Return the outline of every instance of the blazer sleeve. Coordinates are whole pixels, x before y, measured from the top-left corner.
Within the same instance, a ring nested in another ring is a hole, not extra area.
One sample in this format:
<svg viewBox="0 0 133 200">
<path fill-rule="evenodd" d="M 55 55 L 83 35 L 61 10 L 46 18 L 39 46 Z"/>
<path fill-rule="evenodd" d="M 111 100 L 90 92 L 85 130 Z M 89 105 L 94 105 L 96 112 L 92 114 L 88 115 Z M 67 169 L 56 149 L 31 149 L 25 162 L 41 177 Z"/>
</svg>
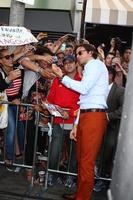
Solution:
<svg viewBox="0 0 133 200">
<path fill-rule="evenodd" d="M 114 120 L 119 119 L 120 121 L 122 113 L 122 108 L 124 100 L 124 91 L 125 91 L 123 87 L 119 87 L 117 90 L 117 95 L 116 99 L 117 103 L 116 101 L 117 105 L 117 108 L 113 111 L 108 113 L 109 120 Z"/>
</svg>

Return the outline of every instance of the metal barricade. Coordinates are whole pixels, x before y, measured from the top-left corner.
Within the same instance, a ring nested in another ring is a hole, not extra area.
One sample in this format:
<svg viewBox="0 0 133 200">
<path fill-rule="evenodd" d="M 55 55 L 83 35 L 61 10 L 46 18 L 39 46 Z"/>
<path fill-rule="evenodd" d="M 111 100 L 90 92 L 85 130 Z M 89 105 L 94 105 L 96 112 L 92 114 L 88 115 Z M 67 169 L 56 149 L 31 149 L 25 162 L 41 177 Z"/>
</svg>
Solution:
<svg viewBox="0 0 133 200">
<path fill-rule="evenodd" d="M 22 106 L 26 108 L 26 112 L 25 115 L 28 116 L 29 108 L 33 107 L 33 105 L 31 104 L 21 103 L 20 105 L 16 105 L 11 102 L 0 102 L 0 104 L 8 104 L 8 106 L 15 106 L 16 108 L 16 116 L 13 116 L 16 118 L 15 127 L 13 138 L 13 153 L 12 166 L 16 166 L 16 167 L 32 169 L 32 174 L 31 185 L 32 187 L 34 183 L 35 173 L 36 154 L 37 144 L 38 131 L 39 119 L 39 112 L 36 112 L 35 121 L 35 134 L 33 156 L 33 160 L 32 165 L 28 165 L 25 163 L 25 159 L 26 143 L 26 137 L 28 133 L 27 134 L 28 117 L 27 118 L 24 123 L 25 124 L 24 133 L 23 149 L 22 158 L 21 162 L 16 161 L 15 154 L 15 140 L 17 137 L 17 132 L 19 120 L 19 107 Z M 0 164 L 5 164 L 6 156 L 6 146 L 4 143 L 4 151 L 2 156 L 1 154 Z M 6 140 L 7 134 L 5 134 L 5 142 Z M 10 117 L 9 115 L 8 117 Z"/>
<path fill-rule="evenodd" d="M 42 161 L 46 162 L 45 173 L 45 179 L 43 184 L 43 188 L 42 192 L 48 188 L 48 184 L 49 174 L 51 173 L 60 174 L 68 176 L 72 176 L 76 177 L 78 173 L 74 173 L 70 171 L 70 167 L 72 148 L 72 140 L 70 143 L 69 148 L 70 146 L 68 160 L 67 164 L 67 168 L 65 170 L 60 169 L 60 160 L 63 149 L 61 150 L 60 155 L 58 161 L 58 167 L 55 169 L 50 168 L 49 164 L 50 158 L 51 145 L 52 137 L 52 130 L 54 125 L 53 120 L 54 122 L 54 116 L 51 116 L 50 122 L 49 120 L 48 123 L 44 125 L 39 124 L 40 114 L 41 113 L 37 112 L 35 114 L 35 134 L 34 143 L 33 156 L 33 160 L 32 165 L 27 165 L 25 162 L 25 154 L 27 142 L 26 139 L 26 135 L 28 134 L 27 130 L 28 122 L 28 117 L 25 121 L 24 141 L 23 158 L 21 163 L 17 163 L 15 157 L 15 149 L 14 147 L 13 165 L 14 166 L 19 167 L 32 169 L 32 177 L 30 185 L 33 186 L 34 184 L 35 177 L 36 173 L 36 167 L 37 169 L 36 162 L 38 161 Z M 47 134 L 48 138 L 48 150 L 47 155 L 43 155 L 36 153 L 38 152 L 37 147 L 38 133 L 38 129 L 40 128 L 42 134 Z M 14 141 L 14 145 L 15 147 L 15 139 L 17 136 L 17 128 L 18 124 L 19 108 L 20 106 L 24 106 L 26 109 L 26 116 L 28 116 L 29 108 L 34 106 L 31 104 L 20 103 L 22 104 L 20 105 L 15 106 L 17 107 L 16 118 L 17 118 L 15 126 L 15 131 L 14 129 L 15 134 Z M 3 159 L 0 160 L 0 164 L 5 164 L 5 162 L 6 154 L 5 156 L 6 150 L 5 152 L 6 148 L 5 146 L 4 151 Z M 96 175 L 96 179 L 100 179 L 104 180 L 111 181 L 111 177 L 107 178 Z M 15 105 L 10 102 L 0 102 L 0 104 L 2 104 Z M 62 126 L 62 137 L 64 133 L 64 128 Z"/>
<path fill-rule="evenodd" d="M 70 153 L 69 158 L 68 165 L 66 170 L 60 170 L 59 167 L 60 157 L 58 161 L 58 165 L 57 169 L 53 169 L 49 167 L 49 160 L 51 155 L 50 154 L 51 144 L 51 140 L 50 138 L 49 144 L 49 148 L 48 161 L 48 165 L 46 178 L 45 183 L 45 189 L 47 189 L 48 185 L 48 175 L 51 173 L 62 174 L 70 176 L 77 176 L 77 173 L 74 173 L 70 172 L 70 164 L 71 150 L 72 146 L 70 144 Z M 99 175 L 96 171 L 95 175 L 95 179 L 98 180 L 110 181 L 109 182 L 113 179 L 110 177 L 106 177 L 102 176 L 99 172 Z M 102 145 L 103 146 L 101 154 L 100 159 L 104 159 L 102 155 L 104 151 L 104 141 Z M 62 134 L 64 130 L 63 129 L 62 127 Z M 102 166 L 100 163 L 100 167 L 102 168 Z M 102 163 L 101 161 L 103 160 L 99 161 Z"/>
<path fill-rule="evenodd" d="M 70 142 L 69 149 L 69 155 L 67 161 L 67 167 L 64 169 L 60 169 L 61 166 L 60 165 L 62 153 L 64 149 L 65 148 L 61 148 L 60 152 L 59 153 L 60 155 L 58 157 L 58 162 L 57 167 L 56 169 L 50 168 L 50 157 L 53 156 L 49 153 L 51 153 L 52 143 L 51 143 L 54 138 L 52 138 L 53 132 L 54 122 L 53 124 L 54 118 L 54 116 L 51 117 L 51 121 L 50 125 L 52 129 L 51 130 L 51 134 L 49 136 L 48 154 L 47 169 L 46 174 L 45 185 L 44 189 L 46 190 L 48 186 L 49 175 L 52 173 L 52 174 L 70 176 L 75 176 L 73 177 L 77 176 L 77 173 L 74 173 L 70 171 L 70 162 L 72 150 L 72 142 L 69 138 Z M 64 133 L 65 131 L 63 127 L 62 128 L 62 132 L 61 130 L 62 134 L 61 133 L 60 137 L 64 137 Z M 62 141 L 64 144 L 65 139 Z M 69 137 L 69 133 L 67 133 L 68 135 L 68 139 Z M 62 143 L 61 146 L 63 146 L 64 147 Z M 67 131 L 70 132 L 70 131 L 71 130 Z M 54 160 L 53 161 L 54 163 Z"/>
</svg>

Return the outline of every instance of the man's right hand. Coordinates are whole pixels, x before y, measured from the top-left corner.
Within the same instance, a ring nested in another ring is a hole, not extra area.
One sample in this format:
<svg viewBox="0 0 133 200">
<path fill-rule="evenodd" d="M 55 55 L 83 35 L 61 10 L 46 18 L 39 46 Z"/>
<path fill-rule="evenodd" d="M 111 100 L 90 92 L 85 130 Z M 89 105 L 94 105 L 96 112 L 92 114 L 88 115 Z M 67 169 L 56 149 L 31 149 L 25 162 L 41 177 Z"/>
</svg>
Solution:
<svg viewBox="0 0 133 200">
<path fill-rule="evenodd" d="M 61 78 L 63 75 L 63 73 L 61 69 L 54 64 L 52 64 L 52 71 L 57 77 Z"/>
<path fill-rule="evenodd" d="M 70 133 L 70 139 L 74 139 L 72 140 L 77 141 L 77 137 L 76 139 L 77 133 L 77 125 L 74 125 L 74 126 Z"/>
</svg>

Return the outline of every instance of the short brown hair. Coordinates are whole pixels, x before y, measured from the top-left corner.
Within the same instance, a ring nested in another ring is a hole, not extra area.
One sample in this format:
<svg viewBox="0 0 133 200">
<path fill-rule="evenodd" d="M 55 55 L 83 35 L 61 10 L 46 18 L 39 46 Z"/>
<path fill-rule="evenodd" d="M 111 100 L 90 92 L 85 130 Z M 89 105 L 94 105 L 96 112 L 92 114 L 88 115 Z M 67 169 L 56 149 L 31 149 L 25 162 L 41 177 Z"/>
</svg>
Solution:
<svg viewBox="0 0 133 200">
<path fill-rule="evenodd" d="M 1 49 L 0 50 L 0 60 L 2 57 L 2 53 L 8 49 L 3 49 L 5 48 Z"/>
<path fill-rule="evenodd" d="M 76 51 L 79 47 L 83 47 L 87 52 L 90 52 L 91 50 L 93 58 L 96 59 L 98 55 L 97 51 L 94 45 L 92 44 L 82 44 L 78 45 L 75 49 L 75 53 Z"/>
</svg>

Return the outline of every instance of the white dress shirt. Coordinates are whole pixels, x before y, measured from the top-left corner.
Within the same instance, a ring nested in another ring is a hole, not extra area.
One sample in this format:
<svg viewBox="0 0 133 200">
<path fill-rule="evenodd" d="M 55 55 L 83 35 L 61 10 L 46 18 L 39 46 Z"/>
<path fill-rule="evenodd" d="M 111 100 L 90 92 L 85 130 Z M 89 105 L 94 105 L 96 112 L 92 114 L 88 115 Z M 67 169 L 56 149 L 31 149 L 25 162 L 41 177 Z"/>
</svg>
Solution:
<svg viewBox="0 0 133 200">
<path fill-rule="evenodd" d="M 113 81 L 110 85 L 109 83 L 109 88 L 108 86 L 109 91 L 109 93 L 113 85 Z"/>
<path fill-rule="evenodd" d="M 74 90 L 80 93 L 80 99 L 78 103 L 80 104 L 80 109 L 101 108 L 99 109 L 102 109 L 107 108 L 106 99 L 107 101 L 108 91 L 108 72 L 106 67 L 104 63 L 101 61 L 97 59 L 92 59 L 84 66 L 83 77 L 81 81 L 77 81 L 72 79 L 67 76 L 64 76 L 62 80 L 62 82 L 65 86 Z"/>
</svg>

